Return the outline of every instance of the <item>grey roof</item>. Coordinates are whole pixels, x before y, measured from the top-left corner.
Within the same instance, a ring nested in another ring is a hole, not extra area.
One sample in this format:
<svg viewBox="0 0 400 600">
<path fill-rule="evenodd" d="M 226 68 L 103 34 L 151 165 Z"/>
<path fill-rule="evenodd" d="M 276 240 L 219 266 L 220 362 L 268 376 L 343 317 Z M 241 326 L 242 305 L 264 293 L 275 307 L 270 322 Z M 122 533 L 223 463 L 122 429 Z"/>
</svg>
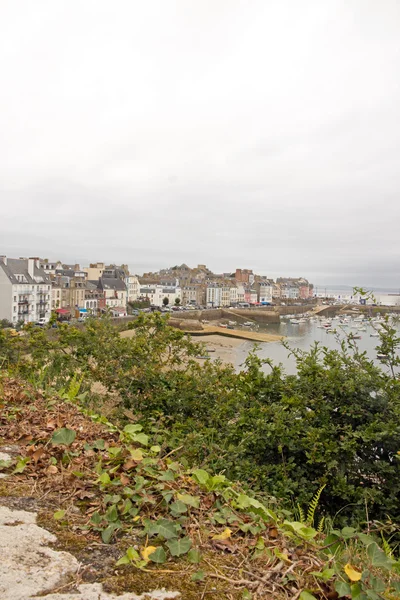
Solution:
<svg viewBox="0 0 400 600">
<path fill-rule="evenodd" d="M 75 271 L 71 269 L 56 269 L 55 275 L 60 275 L 68 277 L 74 277 L 75 275 Z"/>
<path fill-rule="evenodd" d="M 23 275 L 28 283 L 50 283 L 50 278 L 43 269 L 34 266 L 33 274 L 34 278 L 29 275 L 28 268 L 28 259 L 17 259 L 7 258 L 7 265 L 0 261 L 0 266 L 8 277 L 11 283 L 16 284 L 20 283 L 15 275 Z"/>
<path fill-rule="evenodd" d="M 101 289 L 110 289 L 119 290 L 121 291 L 126 290 L 126 286 L 124 281 L 118 278 L 104 277 L 106 278 L 100 278 L 100 281 L 99 281 Z"/>
<path fill-rule="evenodd" d="M 142 287 L 144 288 L 140 288 L 140 293 L 144 294 L 146 293 L 155 294 L 156 290 L 155 288 L 147 287 Z"/>
</svg>

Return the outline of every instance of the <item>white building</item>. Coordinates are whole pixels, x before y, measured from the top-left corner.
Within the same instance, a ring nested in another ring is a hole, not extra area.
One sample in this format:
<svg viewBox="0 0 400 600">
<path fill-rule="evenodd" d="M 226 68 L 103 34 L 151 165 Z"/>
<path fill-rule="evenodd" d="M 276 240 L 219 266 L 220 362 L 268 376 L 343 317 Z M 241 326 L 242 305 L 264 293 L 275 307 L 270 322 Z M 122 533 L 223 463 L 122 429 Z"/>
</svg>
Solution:
<svg viewBox="0 0 400 600">
<path fill-rule="evenodd" d="M 51 283 L 50 278 L 40 266 L 40 261 L 36 258 L 13 259 L 2 256 L 0 260 L 0 319 L 6 319 L 15 324 L 19 321 L 30 322 L 35 322 L 42 318 L 49 320 L 51 313 Z"/>
<path fill-rule="evenodd" d="M 221 288 L 215 284 L 207 285 L 206 294 L 206 302 L 207 306 L 212 308 L 216 307 L 220 307 L 222 302 L 222 295 Z"/>
<path fill-rule="evenodd" d="M 260 282 L 259 287 L 259 297 L 258 301 L 261 303 L 272 303 L 273 289 L 273 288 L 272 284 L 263 282 Z"/>
<path fill-rule="evenodd" d="M 234 305 L 238 303 L 238 287 L 235 285 L 230 287 L 230 305 Z"/>
<path fill-rule="evenodd" d="M 130 275 L 125 278 L 125 283 L 127 290 L 127 300 L 128 302 L 135 301 L 138 299 L 140 292 L 140 283 L 138 278 L 134 275 Z"/>
<path fill-rule="evenodd" d="M 164 298 L 168 298 L 168 306 L 174 305 L 179 298 L 179 304 L 182 300 L 181 287 L 170 286 L 166 287 L 166 286 L 155 284 L 157 285 L 141 285 L 139 292 L 139 299 L 144 300 L 148 300 L 152 306 L 162 307 L 164 304 Z"/>
</svg>

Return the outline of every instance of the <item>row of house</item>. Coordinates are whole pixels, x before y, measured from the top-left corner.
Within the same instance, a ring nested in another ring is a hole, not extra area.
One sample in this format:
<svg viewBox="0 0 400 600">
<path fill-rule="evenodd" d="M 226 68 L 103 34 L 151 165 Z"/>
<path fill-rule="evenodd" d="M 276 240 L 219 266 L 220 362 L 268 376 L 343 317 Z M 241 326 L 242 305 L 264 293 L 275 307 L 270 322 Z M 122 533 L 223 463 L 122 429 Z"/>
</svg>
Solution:
<svg viewBox="0 0 400 600">
<path fill-rule="evenodd" d="M 156 273 L 146 273 L 141 277 L 130 274 L 127 265 L 108 265 L 100 261 L 81 268 L 79 264 L 65 264 L 35 257 L 14 259 L 0 256 L 0 319 L 6 319 L 12 322 L 29 322 L 49 319 L 52 311 L 56 311 L 62 319 L 90 314 L 97 315 L 108 310 L 115 316 L 126 316 L 129 302 L 147 302 L 156 307 L 167 305 L 224 307 L 241 305 L 270 304 L 277 299 L 306 299 L 312 295 L 312 287 L 306 279 L 280 278 L 275 281 L 255 274 L 249 269 L 238 269 L 233 273 L 212 273 L 203 263 L 192 269 L 185 264 L 161 270 Z"/>
</svg>

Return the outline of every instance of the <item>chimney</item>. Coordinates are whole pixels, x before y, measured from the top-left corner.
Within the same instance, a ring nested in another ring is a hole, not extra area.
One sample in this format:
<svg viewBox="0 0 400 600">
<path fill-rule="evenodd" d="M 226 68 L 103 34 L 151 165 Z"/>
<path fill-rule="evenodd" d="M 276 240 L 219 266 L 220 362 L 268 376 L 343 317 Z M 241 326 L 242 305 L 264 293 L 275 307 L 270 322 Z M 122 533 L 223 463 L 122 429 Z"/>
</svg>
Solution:
<svg viewBox="0 0 400 600">
<path fill-rule="evenodd" d="M 31 278 L 34 278 L 34 269 L 36 265 L 36 258 L 34 258 L 30 257 L 29 259 L 28 257 L 28 273 Z"/>
<path fill-rule="evenodd" d="M 1 255 L 0 258 L 0 262 L 1 262 L 6 265 L 7 265 L 7 257 L 5 255 Z"/>
</svg>

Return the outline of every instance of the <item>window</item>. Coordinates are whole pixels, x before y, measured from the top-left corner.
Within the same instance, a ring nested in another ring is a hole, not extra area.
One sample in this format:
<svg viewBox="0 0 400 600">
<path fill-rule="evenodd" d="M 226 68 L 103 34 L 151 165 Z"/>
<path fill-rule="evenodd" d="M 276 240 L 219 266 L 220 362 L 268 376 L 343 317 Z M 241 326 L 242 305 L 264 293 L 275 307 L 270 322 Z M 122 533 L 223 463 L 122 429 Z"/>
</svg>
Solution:
<svg viewBox="0 0 400 600">
<path fill-rule="evenodd" d="M 16 312 L 16 310 L 17 310 L 15 306 L 14 305 L 13 311 Z"/>
<path fill-rule="evenodd" d="M 14 297 L 14 302 L 18 301 L 17 300 L 17 298 L 15 295 Z"/>
</svg>

